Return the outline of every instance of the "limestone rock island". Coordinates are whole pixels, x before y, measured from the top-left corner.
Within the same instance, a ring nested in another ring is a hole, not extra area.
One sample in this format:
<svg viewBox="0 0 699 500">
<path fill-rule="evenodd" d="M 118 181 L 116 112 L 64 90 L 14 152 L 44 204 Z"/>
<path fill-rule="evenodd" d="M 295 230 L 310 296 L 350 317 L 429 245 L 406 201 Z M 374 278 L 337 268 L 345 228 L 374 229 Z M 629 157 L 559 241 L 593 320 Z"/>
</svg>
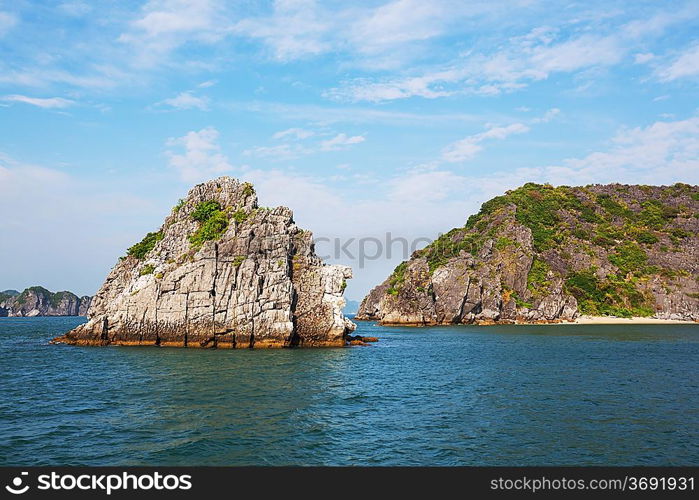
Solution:
<svg viewBox="0 0 699 500">
<path fill-rule="evenodd" d="M 284 207 L 270 208 L 260 207 L 253 186 L 228 177 L 223 177 L 196 186 L 174 208 L 160 229 L 130 248 L 113 269 L 95 296 L 87 313 L 88 321 L 54 341 L 80 345 L 150 345 L 190 347 L 255 348 L 303 346 L 344 346 L 355 327 L 342 313 L 346 280 L 351 277 L 351 269 L 345 266 L 325 265 L 315 253 L 311 233 L 296 226 L 290 209 Z"/>
<path fill-rule="evenodd" d="M 80 297 L 69 291 L 52 292 L 41 286 L 32 286 L 21 292 L 14 290 L 7 290 L 0 292 L 0 317 L 25 317 L 48 316 L 85 316 L 91 301 L 91 297 L 87 296 Z"/>
<path fill-rule="evenodd" d="M 462 323 L 528 323 L 570 321 L 579 315 L 629 317 L 648 317 L 671 320 L 699 321 L 699 187 L 682 184 L 659 186 L 611 184 L 576 187 L 542 185 L 530 183 L 484 203 L 479 213 L 469 217 L 465 225 L 451 230 L 398 266 L 392 274 L 363 300 L 355 320 L 376 320 L 384 324 L 426 325 Z"/>
</svg>

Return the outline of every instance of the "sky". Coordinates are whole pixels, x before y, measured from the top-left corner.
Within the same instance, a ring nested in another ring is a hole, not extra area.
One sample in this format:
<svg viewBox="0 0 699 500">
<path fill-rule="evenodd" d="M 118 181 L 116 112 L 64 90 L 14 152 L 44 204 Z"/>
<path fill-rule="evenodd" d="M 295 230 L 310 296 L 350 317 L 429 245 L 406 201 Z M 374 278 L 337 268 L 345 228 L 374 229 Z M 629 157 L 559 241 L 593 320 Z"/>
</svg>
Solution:
<svg viewBox="0 0 699 500">
<path fill-rule="evenodd" d="M 699 184 L 699 1 L 511 1 L 393 0 L 357 2 L 290 0 L 272 2 L 199 0 L 143 1 L 0 1 L 0 289 L 39 285 L 93 295 L 121 254 L 146 233 L 158 228 L 175 203 L 195 184 L 224 174 L 254 183 L 262 206 L 289 205 L 299 226 L 313 231 L 326 262 L 351 265 L 355 271 L 345 296 L 358 301 L 406 256 L 400 237 L 416 248 L 459 225 L 486 200 L 527 182 L 578 185 L 596 183 Z M 388 255 L 385 239 L 395 240 Z"/>
</svg>

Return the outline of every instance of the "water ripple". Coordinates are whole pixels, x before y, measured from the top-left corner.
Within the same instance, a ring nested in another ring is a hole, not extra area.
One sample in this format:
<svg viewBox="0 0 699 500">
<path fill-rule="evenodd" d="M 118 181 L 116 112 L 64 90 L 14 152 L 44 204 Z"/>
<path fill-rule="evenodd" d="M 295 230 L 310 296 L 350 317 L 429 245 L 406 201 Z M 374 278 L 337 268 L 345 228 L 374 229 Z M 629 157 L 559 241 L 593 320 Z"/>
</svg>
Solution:
<svg viewBox="0 0 699 500">
<path fill-rule="evenodd" d="M 385 328 L 361 322 L 358 333 L 381 338 L 372 348 L 252 351 L 192 350 L 169 348 L 86 348 L 48 345 L 46 341 L 78 324 L 77 318 L 0 318 L 0 465 L 317 465 L 699 465 L 699 328 L 695 326 L 541 326 L 521 327 Z"/>
</svg>

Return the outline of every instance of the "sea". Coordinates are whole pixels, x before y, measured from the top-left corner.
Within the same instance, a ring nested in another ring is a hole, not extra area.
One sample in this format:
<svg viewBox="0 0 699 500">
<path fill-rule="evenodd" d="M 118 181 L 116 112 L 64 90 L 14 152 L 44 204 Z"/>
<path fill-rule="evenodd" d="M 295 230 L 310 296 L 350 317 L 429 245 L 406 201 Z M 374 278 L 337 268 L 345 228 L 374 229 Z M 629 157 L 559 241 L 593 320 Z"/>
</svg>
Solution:
<svg viewBox="0 0 699 500">
<path fill-rule="evenodd" d="M 355 465 L 359 466 L 566 465 L 699 465 L 699 325 L 586 325 L 407 327 L 382 327 L 370 322 L 358 322 L 358 334 L 379 337 L 376 344 L 346 348 L 259 350 L 221 350 L 145 347 L 79 347 L 49 344 L 50 339 L 86 321 L 81 317 L 0 318 L 0 465 L 151 465 Z"/>
</svg>

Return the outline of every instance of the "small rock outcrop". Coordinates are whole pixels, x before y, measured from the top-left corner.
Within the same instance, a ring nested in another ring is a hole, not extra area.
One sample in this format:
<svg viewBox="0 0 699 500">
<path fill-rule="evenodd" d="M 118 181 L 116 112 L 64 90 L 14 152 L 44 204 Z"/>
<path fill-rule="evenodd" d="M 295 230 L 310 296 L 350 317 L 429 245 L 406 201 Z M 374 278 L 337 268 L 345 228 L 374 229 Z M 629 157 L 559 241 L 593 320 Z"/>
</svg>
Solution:
<svg viewBox="0 0 699 500">
<path fill-rule="evenodd" d="M 26 288 L 22 293 L 15 290 L 6 290 L 0 293 L 0 317 L 25 317 L 48 316 L 85 316 L 91 301 L 91 297 L 87 296 L 80 297 L 68 291 L 61 291 L 54 293 L 40 286 Z"/>
<path fill-rule="evenodd" d="M 117 263 L 96 295 L 87 314 L 89 321 L 55 340 L 64 343 L 84 345 L 149 345 L 189 347 L 254 348 L 302 346 L 346 346 L 348 335 L 356 326 L 341 314 L 345 303 L 343 293 L 351 272 L 350 267 L 325 265 L 315 254 L 311 233 L 296 226 L 291 210 L 285 207 L 269 208 L 259 207 L 253 185 L 226 177 L 195 186 L 173 209 L 158 232 L 150 233 Z"/>
<path fill-rule="evenodd" d="M 528 184 L 482 204 L 481 212 L 469 218 L 465 226 L 453 229 L 397 267 L 388 279 L 371 291 L 362 302 L 355 320 L 378 320 L 383 324 L 420 325 L 471 323 L 555 322 L 575 319 L 579 314 L 628 317 L 636 316 L 699 321 L 699 187 L 682 184 L 670 186 L 598 185 L 575 187 Z"/>
</svg>

